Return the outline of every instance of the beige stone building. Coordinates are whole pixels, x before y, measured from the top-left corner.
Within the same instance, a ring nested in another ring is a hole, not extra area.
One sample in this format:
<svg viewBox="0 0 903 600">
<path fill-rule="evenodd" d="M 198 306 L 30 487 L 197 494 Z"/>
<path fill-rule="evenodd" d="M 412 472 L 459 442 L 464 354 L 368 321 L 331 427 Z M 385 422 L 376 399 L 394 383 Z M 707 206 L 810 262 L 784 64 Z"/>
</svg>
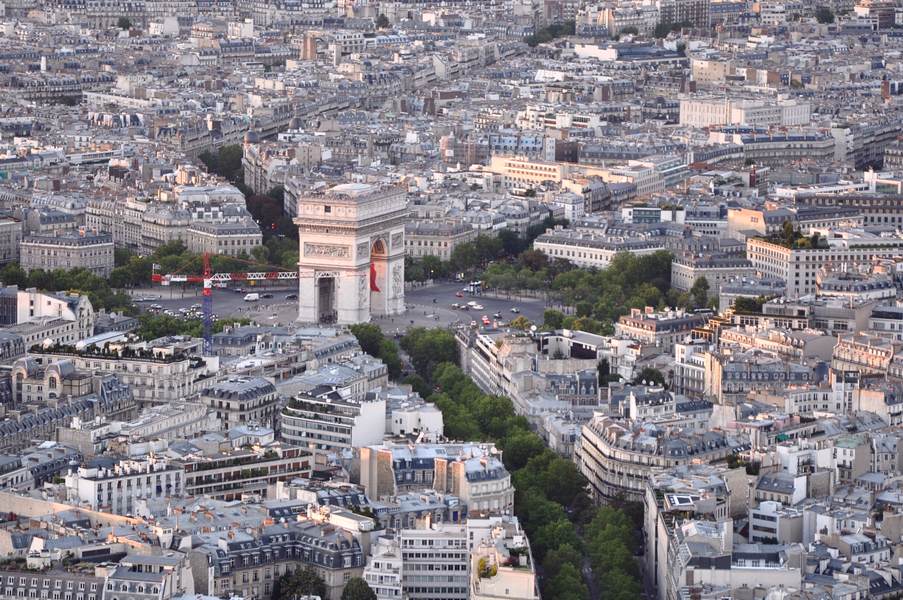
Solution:
<svg viewBox="0 0 903 600">
<path fill-rule="evenodd" d="M 259 227 L 252 219 L 249 218 L 234 222 L 195 222 L 188 228 L 185 239 L 188 250 L 197 253 L 219 254 L 228 256 L 251 255 L 251 251 L 262 244 L 262 235 Z"/>
<path fill-rule="evenodd" d="M 458 245 L 475 240 L 477 236 L 477 230 L 465 223 L 453 221 L 442 221 L 438 222 L 424 221 L 417 221 L 406 224 L 405 229 L 405 255 L 417 258 L 432 255 L 444 260 L 449 260 L 454 250 Z"/>
<path fill-rule="evenodd" d="M 60 269 L 67 270 L 83 268 L 101 277 L 109 277 L 114 267 L 113 235 L 81 230 L 70 235 L 48 236 L 35 235 L 24 238 L 20 245 L 21 253 L 20 265 L 28 272 L 38 269 L 48 271 Z"/>
</svg>

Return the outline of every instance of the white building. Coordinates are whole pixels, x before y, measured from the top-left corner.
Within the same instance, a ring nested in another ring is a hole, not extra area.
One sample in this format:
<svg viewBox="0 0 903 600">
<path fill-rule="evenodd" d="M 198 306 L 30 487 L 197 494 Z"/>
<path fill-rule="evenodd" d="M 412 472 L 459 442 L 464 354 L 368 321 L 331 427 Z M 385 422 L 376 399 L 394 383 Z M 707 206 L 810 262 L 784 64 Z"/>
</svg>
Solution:
<svg viewBox="0 0 903 600">
<path fill-rule="evenodd" d="M 364 570 L 363 578 L 376 595 L 377 600 L 402 600 L 404 591 L 402 572 L 404 568 L 400 546 L 394 538 L 380 537 L 371 548 L 370 557 Z"/>
<path fill-rule="evenodd" d="M 811 120 L 810 105 L 792 100 L 771 101 L 747 99 L 734 99 L 726 97 L 711 97 L 707 98 L 686 98 L 680 100 L 680 125 L 701 128 L 717 125 L 745 125 L 758 127 L 781 126 L 787 127 L 808 125 Z"/>
<path fill-rule="evenodd" d="M 48 318 L 56 319 L 75 324 L 77 336 L 79 340 L 87 338 L 94 334 L 95 315 L 92 304 L 87 296 L 74 293 L 58 292 L 54 293 L 40 292 L 33 288 L 29 288 L 25 290 L 19 290 L 16 295 L 17 323 L 26 323 Z"/>
<path fill-rule="evenodd" d="M 332 389 L 311 393 L 302 393 L 291 399 L 280 414 L 282 438 L 294 444 L 325 455 L 381 442 L 385 433 L 386 417 L 386 399 L 372 393 L 361 399 L 353 398 L 347 389 L 341 390 Z"/>
<path fill-rule="evenodd" d="M 429 528 L 419 529 L 404 529 L 399 534 L 403 567 L 403 586 L 409 600 L 467 600 L 470 583 L 469 571 L 470 555 L 465 525 L 444 523 L 442 524 L 427 524 Z"/>
<path fill-rule="evenodd" d="M 754 238 L 747 239 L 747 258 L 759 274 L 782 279 L 786 285 L 786 296 L 792 298 L 815 293 L 817 289 L 817 276 L 821 268 L 827 265 L 839 266 L 845 263 L 857 263 L 870 261 L 876 258 L 889 258 L 900 254 L 903 249 L 903 235 L 895 232 L 876 234 L 857 229 L 831 230 L 830 237 L 821 237 L 824 243 L 815 248 L 808 247 L 794 248 L 769 240 Z"/>
<path fill-rule="evenodd" d="M 65 484 L 68 502 L 95 510 L 101 510 L 121 515 L 132 514 L 135 510 L 136 501 L 140 499 L 179 497 L 183 493 L 184 472 L 182 468 L 173 466 L 166 461 L 148 459 L 141 461 L 130 460 L 122 461 L 112 468 L 91 468 L 81 467 L 76 471 L 65 476 Z"/>
<path fill-rule="evenodd" d="M 512 516 L 484 519 L 469 519 L 467 523 L 468 542 L 471 551 L 470 588 L 470 600 L 539 600 L 535 570 L 527 536 L 521 528 L 518 519 Z"/>
</svg>

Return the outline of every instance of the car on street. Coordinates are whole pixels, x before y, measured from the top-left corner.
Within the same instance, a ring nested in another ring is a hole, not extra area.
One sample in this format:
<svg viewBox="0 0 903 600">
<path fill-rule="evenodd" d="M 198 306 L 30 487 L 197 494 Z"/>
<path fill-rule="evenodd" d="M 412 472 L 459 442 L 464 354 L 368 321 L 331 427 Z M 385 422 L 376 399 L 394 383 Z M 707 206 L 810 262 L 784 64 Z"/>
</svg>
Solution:
<svg viewBox="0 0 903 600">
<path fill-rule="evenodd" d="M 515 314 L 520 313 L 520 309 L 516 307 L 512 307 L 510 310 L 510 312 L 515 313 Z"/>
<path fill-rule="evenodd" d="M 293 293 L 292 294 L 288 294 L 285 296 L 285 300 L 296 300 L 298 299 L 298 295 Z"/>
<path fill-rule="evenodd" d="M 484 326 L 489 326 L 491 323 L 490 319 L 485 315 L 483 315 L 481 319 Z"/>
<path fill-rule="evenodd" d="M 460 308 L 460 304 L 456 302 L 457 303 L 453 303 L 450 305 L 452 309 L 458 309 Z"/>
<path fill-rule="evenodd" d="M 455 293 L 455 297 L 459 298 L 463 298 L 464 296 L 464 294 L 460 291 L 459 291 Z"/>
<path fill-rule="evenodd" d="M 493 318 L 498 319 L 500 319 L 502 315 L 498 312 L 496 312 L 495 314 L 494 312 Z"/>
<path fill-rule="evenodd" d="M 475 304 L 471 306 L 476 310 L 483 310 L 484 308 L 484 306 L 480 304 Z"/>
<path fill-rule="evenodd" d="M 264 293 L 259 296 L 264 299 L 269 299 L 273 298 L 273 294 L 271 293 Z"/>
</svg>

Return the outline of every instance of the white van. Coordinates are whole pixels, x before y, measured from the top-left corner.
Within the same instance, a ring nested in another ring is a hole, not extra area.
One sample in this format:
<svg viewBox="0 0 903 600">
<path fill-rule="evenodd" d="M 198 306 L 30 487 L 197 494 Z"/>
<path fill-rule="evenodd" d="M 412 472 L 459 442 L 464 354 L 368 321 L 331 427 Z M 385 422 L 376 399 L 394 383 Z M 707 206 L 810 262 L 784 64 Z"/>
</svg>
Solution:
<svg viewBox="0 0 903 600">
<path fill-rule="evenodd" d="M 249 293 L 245 295 L 244 300 L 246 302 L 254 302 L 259 301 L 260 297 L 260 293 Z"/>
</svg>

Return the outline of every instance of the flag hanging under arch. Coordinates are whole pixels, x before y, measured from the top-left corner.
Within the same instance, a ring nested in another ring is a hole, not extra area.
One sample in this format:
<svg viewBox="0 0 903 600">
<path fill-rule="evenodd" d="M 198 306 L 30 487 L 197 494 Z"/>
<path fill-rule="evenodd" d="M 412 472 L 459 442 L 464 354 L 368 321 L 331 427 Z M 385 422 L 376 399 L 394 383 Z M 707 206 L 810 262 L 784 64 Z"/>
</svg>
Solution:
<svg viewBox="0 0 903 600">
<path fill-rule="evenodd" d="M 376 279 L 377 275 L 375 267 L 375 264 L 371 262 L 370 267 L 370 290 L 374 292 L 381 292 L 377 285 Z"/>
</svg>

